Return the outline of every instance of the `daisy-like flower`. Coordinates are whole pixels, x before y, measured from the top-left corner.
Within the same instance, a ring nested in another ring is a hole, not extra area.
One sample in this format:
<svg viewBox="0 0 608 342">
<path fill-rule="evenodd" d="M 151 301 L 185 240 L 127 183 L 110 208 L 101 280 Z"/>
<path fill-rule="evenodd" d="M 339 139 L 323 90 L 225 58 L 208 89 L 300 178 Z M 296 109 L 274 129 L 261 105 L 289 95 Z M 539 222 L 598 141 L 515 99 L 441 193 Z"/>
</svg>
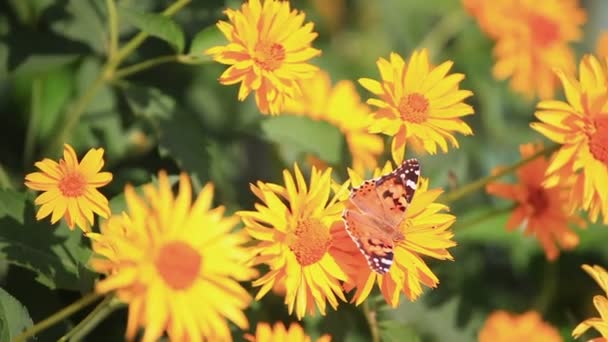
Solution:
<svg viewBox="0 0 608 342">
<path fill-rule="evenodd" d="M 596 308 L 600 315 L 598 318 L 590 318 L 582 322 L 573 330 L 572 334 L 574 338 L 578 338 L 590 328 L 596 329 L 602 336 L 602 338 L 597 338 L 590 341 L 593 342 L 604 342 L 608 341 L 608 297 L 608 272 L 603 267 L 596 265 L 595 266 L 583 265 L 582 268 L 595 280 L 605 293 L 607 295 L 598 295 L 594 296 L 593 301 Z"/>
<path fill-rule="evenodd" d="M 493 70 L 494 76 L 499 79 L 510 79 L 510 85 L 515 91 L 531 97 L 538 96 L 543 99 L 550 98 L 554 94 L 558 81 L 553 72 L 553 68 L 560 68 L 568 72 L 573 72 L 575 63 L 574 54 L 569 44 L 580 40 L 582 36 L 581 27 L 586 19 L 586 14 L 576 0 L 549 0 L 541 2 L 533 0 L 499 0 L 491 2 L 475 0 L 464 0 L 465 8 L 477 18 L 480 26 L 496 43 L 494 54 L 497 60 Z"/>
<path fill-rule="evenodd" d="M 104 164 L 103 156 L 104 150 L 101 148 L 89 150 L 80 162 L 73 148 L 65 143 L 63 158 L 57 162 L 47 158 L 34 164 L 42 172 L 34 172 L 25 176 L 25 185 L 31 189 L 44 192 L 35 199 L 35 204 L 41 206 L 36 215 L 36 219 L 40 220 L 52 214 L 51 223 L 55 223 L 63 216 L 71 230 L 76 225 L 85 232 L 90 231 L 90 227 L 94 222 L 94 213 L 104 218 L 110 216 L 110 210 L 107 198 L 96 189 L 104 186 L 112 180 L 112 173 L 100 171 Z"/>
<path fill-rule="evenodd" d="M 270 342 L 274 341 L 279 342 L 285 341 L 296 342 L 311 342 L 312 340 L 305 332 L 303 328 L 298 323 L 291 323 L 288 329 L 280 322 L 276 322 L 272 328 L 269 323 L 258 323 L 255 335 L 247 334 L 244 338 L 251 342 Z M 326 334 L 317 339 L 316 342 L 330 342 L 332 337 Z"/>
<path fill-rule="evenodd" d="M 144 186 L 143 197 L 137 194 L 132 186 L 127 186 L 125 190 L 128 211 L 112 217 L 101 226 L 101 234 L 89 233 L 95 254 L 91 262 L 93 269 L 108 276 L 96 284 L 96 292 L 101 293 L 114 292 L 117 297 L 129 305 L 129 310 L 126 336 L 129 341 L 136 336 L 139 327 L 146 327 L 142 341 L 146 342 L 155 341 L 166 332 L 172 341 L 232 340 L 227 319 L 243 330 L 249 327 L 243 311 L 250 303 L 251 297 L 237 281 L 247 281 L 257 274 L 246 264 L 251 255 L 242 245 L 249 240 L 245 233 L 230 233 L 239 220 L 236 216 L 224 216 L 224 207 L 211 208 L 213 197 L 213 186 L 207 183 L 193 204 L 190 180 L 185 173 L 180 176 L 179 193 L 174 198 L 166 172 L 160 171 L 157 186 L 150 184 Z"/>
<path fill-rule="evenodd" d="M 479 332 L 478 337 L 478 342 L 501 342 L 524 341 L 562 342 L 563 340 L 557 329 L 543 320 L 539 313 L 535 311 L 529 311 L 522 314 L 515 314 L 500 310 L 490 314 L 483 326 Z"/>
<path fill-rule="evenodd" d="M 340 283 L 346 280 L 346 272 L 338 264 L 337 258 L 344 256 L 334 250 L 348 240 L 334 237 L 340 231 L 341 215 L 344 205 L 338 200 L 341 193 L 347 193 L 348 184 L 346 183 L 336 190 L 336 194 L 331 197 L 331 168 L 322 171 L 312 168 L 309 186 L 296 164 L 293 175 L 287 170 L 283 170 L 284 186 L 258 181 L 256 185 L 251 184 L 251 190 L 261 202 L 255 205 L 256 210 L 238 212 L 244 222 L 246 231 L 255 239 L 260 240 L 252 251 L 256 255 L 254 263 L 269 265 L 269 272 L 253 282 L 254 286 L 261 287 L 256 296 L 256 300 L 260 299 L 277 284 L 285 287 L 285 301 L 290 315 L 294 310 L 299 320 L 307 313 L 314 314 L 316 305 L 321 314 L 325 314 L 327 301 L 334 310 L 338 305 L 338 299 L 346 301 Z"/>
<path fill-rule="evenodd" d="M 457 245 L 452 239 L 454 235 L 449 228 L 455 222 L 455 216 L 445 213 L 447 206 L 433 202 L 443 193 L 441 189 L 428 190 L 428 179 L 421 178 L 411 203 L 405 213 L 405 217 L 400 228 L 405 238 L 394 245 L 394 260 L 389 272 L 383 275 L 371 271 L 365 259 L 353 241 L 337 246 L 343 254 L 350 256 L 339 260 L 346 260 L 350 265 L 349 270 L 354 270 L 354 273 L 349 273 L 349 278 L 344 285 L 346 292 L 357 288 L 352 300 L 357 305 L 361 304 L 369 295 L 375 282 L 377 283 L 387 303 L 393 307 L 398 307 L 400 299 L 400 293 L 403 292 L 409 300 L 416 300 L 423 292 L 423 285 L 430 288 L 435 288 L 439 284 L 439 280 L 423 259 L 423 255 L 440 260 L 453 260 L 452 256 L 447 249 Z M 350 178 L 353 188 L 360 185 L 365 181 L 362 177 L 349 169 Z M 392 164 L 388 161 L 382 170 L 376 169 L 374 173 L 374 178 L 392 171 Z M 342 229 L 341 234 L 348 236 L 346 231 Z"/>
<path fill-rule="evenodd" d="M 204 53 L 212 56 L 217 62 L 231 66 L 220 77 L 219 82 L 226 85 L 241 83 L 237 99 L 243 101 L 253 90 L 259 110 L 265 114 L 279 114 L 286 98 L 293 97 L 301 91 L 297 83 L 298 80 L 312 77 L 318 68 L 306 62 L 311 58 L 320 55 L 320 51 L 311 47 L 311 42 L 317 37 L 317 33 L 313 32 L 313 23 L 304 24 L 305 14 L 291 9 L 289 1 L 267 0 L 249 0 L 237 11 L 228 8 L 225 12 L 230 22 L 219 21 L 217 26 L 230 43 L 223 46 L 217 46 L 207 49 Z"/>
<path fill-rule="evenodd" d="M 308 116 L 316 120 L 323 120 L 337 127 L 345 136 L 352 159 L 352 168 L 361 174 L 366 170 L 371 170 L 377 166 L 377 158 L 383 151 L 383 142 L 381 137 L 369 133 L 368 129 L 372 121 L 369 108 L 362 102 L 355 88 L 354 84 L 350 81 L 340 81 L 332 88 L 330 76 L 325 71 L 319 71 L 314 77 L 300 82 L 303 93 L 292 100 L 287 102 L 285 106 L 285 112 Z"/>
<path fill-rule="evenodd" d="M 535 236 L 541 244 L 548 260 L 553 261 L 560 255 L 556 242 L 564 249 L 573 249 L 579 244 L 579 237 L 570 229 L 569 225 L 584 226 L 584 221 L 579 217 L 571 213 L 568 204 L 569 193 L 571 189 L 571 183 L 561 183 L 551 188 L 545 188 L 543 184 L 546 178 L 545 174 L 549 164 L 548 160 L 543 157 L 539 157 L 517 169 L 518 184 L 510 184 L 497 182 L 486 185 L 487 192 L 493 195 L 515 201 L 516 207 L 507 222 L 507 229 L 511 231 L 523 226 L 526 234 Z M 542 145 L 526 144 L 520 146 L 520 152 L 523 159 L 530 157 L 542 149 Z"/>
<path fill-rule="evenodd" d="M 465 78 L 463 74 L 448 74 L 453 62 L 447 61 L 434 68 L 430 63 L 427 50 L 414 51 L 407 64 L 397 53 L 391 53 L 389 60 L 381 58 L 376 62 L 382 78 L 381 82 L 367 78 L 359 79 L 361 85 L 378 97 L 369 99 L 366 103 L 379 108 L 374 114 L 374 119 L 369 131 L 376 133 L 380 132 L 393 137 L 391 147 L 394 158 L 398 164 L 403 159 L 406 142 L 411 144 L 418 151 L 426 151 L 432 154 L 437 152 L 438 145 L 444 153 L 448 151 L 448 142 L 454 147 L 458 147 L 458 142 L 452 133 L 456 132 L 466 135 L 472 135 L 472 130 L 460 117 L 474 113 L 473 108 L 462 101 L 472 95 L 471 91 L 459 89 L 459 82 Z"/>
<path fill-rule="evenodd" d="M 568 203 L 572 203 L 572 210 L 581 208 L 588 211 L 590 220 L 596 222 L 601 211 L 604 224 L 608 224 L 608 193 L 606 189 L 608 180 L 608 62 L 601 63 L 593 55 L 585 55 L 580 63 L 578 80 L 562 71 L 557 72 L 564 88 L 567 102 L 553 100 L 541 101 L 538 105 L 535 115 L 541 122 L 531 123 L 531 127 L 548 138 L 562 145 L 553 158 L 546 174 L 554 176 L 547 180 L 546 186 L 551 187 L 569 180 L 574 176 L 576 180 Z"/>
</svg>

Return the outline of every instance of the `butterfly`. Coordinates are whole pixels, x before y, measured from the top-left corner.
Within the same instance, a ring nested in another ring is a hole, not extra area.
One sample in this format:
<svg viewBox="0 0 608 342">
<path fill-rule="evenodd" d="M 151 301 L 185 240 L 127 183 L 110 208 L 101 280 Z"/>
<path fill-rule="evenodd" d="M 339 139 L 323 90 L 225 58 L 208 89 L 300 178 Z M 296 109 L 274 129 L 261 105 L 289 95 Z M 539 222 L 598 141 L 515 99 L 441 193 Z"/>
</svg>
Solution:
<svg viewBox="0 0 608 342">
<path fill-rule="evenodd" d="M 347 231 L 367 260 L 368 264 L 372 270 L 380 274 L 384 274 L 388 272 L 393 262 L 394 254 L 394 245 L 405 238 L 399 227 L 405 217 L 405 213 L 412 200 L 417 187 L 418 179 L 420 175 L 420 165 L 417 159 L 408 159 L 392 172 L 373 179 L 366 180 L 359 186 L 352 189 L 342 216 Z"/>
</svg>

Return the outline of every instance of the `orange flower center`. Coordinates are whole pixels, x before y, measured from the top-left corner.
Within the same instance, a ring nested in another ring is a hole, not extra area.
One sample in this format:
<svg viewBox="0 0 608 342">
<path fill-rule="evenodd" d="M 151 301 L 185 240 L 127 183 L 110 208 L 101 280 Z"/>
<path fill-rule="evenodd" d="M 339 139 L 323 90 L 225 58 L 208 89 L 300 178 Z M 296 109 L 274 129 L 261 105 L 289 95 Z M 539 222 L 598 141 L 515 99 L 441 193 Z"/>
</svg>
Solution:
<svg viewBox="0 0 608 342">
<path fill-rule="evenodd" d="M 200 253 L 187 243 L 183 241 L 171 241 L 162 246 L 155 261 L 156 268 L 163 279 L 168 286 L 175 290 L 183 290 L 189 288 L 200 274 L 200 268 L 202 260 Z"/>
<path fill-rule="evenodd" d="M 257 65 L 264 70 L 271 71 L 278 69 L 280 67 L 286 56 L 285 48 L 280 44 L 261 41 L 256 44 L 254 55 L 253 58 Z"/>
<path fill-rule="evenodd" d="M 590 134 L 588 134 L 589 140 L 589 148 L 591 153 L 595 159 L 603 163 L 608 167 L 608 118 L 604 118 L 600 119 L 595 119 L 595 129 L 591 130 Z"/>
<path fill-rule="evenodd" d="M 408 122 L 415 123 L 422 123 L 426 121 L 428 117 L 429 102 L 422 94 L 416 93 L 412 93 L 408 95 L 401 98 L 398 107 L 400 113 L 403 120 Z"/>
<path fill-rule="evenodd" d="M 532 33 L 532 39 L 534 43 L 540 47 L 547 47 L 558 40 L 560 35 L 559 27 L 557 23 L 553 20 L 544 16 L 537 14 L 530 14 L 528 21 L 530 29 Z"/>
<path fill-rule="evenodd" d="M 84 177 L 81 173 L 77 172 L 72 172 L 67 174 L 59 181 L 58 186 L 63 195 L 67 197 L 77 197 L 83 195 L 85 191 L 86 187 L 86 181 Z"/>
<path fill-rule="evenodd" d="M 527 204 L 531 205 L 533 212 L 530 214 L 538 215 L 545 211 L 548 208 L 549 204 L 548 198 L 545 190 L 541 187 L 530 187 L 528 190 Z"/>
<path fill-rule="evenodd" d="M 327 251 L 331 244 L 331 236 L 328 228 L 319 220 L 315 218 L 309 218 L 298 221 L 295 231 L 288 238 L 287 243 L 290 249 L 295 255 L 300 265 L 305 266 L 312 264 L 320 260 Z"/>
</svg>

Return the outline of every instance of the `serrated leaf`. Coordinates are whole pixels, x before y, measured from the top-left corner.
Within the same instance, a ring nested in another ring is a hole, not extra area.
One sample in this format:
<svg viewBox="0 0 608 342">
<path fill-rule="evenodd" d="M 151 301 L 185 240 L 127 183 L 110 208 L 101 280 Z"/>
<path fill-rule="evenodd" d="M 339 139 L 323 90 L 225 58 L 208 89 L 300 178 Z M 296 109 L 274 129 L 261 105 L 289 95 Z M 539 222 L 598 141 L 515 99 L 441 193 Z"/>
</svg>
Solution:
<svg viewBox="0 0 608 342">
<path fill-rule="evenodd" d="M 120 16 L 128 21 L 142 31 L 167 42 L 179 53 L 182 53 L 184 48 L 185 42 L 184 34 L 182 30 L 171 18 L 155 13 L 150 13 L 142 12 L 124 7 L 120 7 Z"/>
<path fill-rule="evenodd" d="M 0 288 L 0 341 L 11 341 L 22 332 L 33 325 L 32 320 L 26 307 L 2 288 Z"/>
<path fill-rule="evenodd" d="M 226 44 L 226 39 L 216 25 L 212 25 L 198 32 L 193 39 L 189 51 L 189 55 L 197 61 L 201 62 L 206 61 L 212 61 L 211 56 L 205 55 L 204 51 L 214 46 Z"/>
<path fill-rule="evenodd" d="M 0 190 L 0 203 L 6 204 L 0 212 L 0 259 L 4 259 L 11 264 L 26 268 L 36 273 L 38 282 L 52 289 L 58 288 L 74 290 L 79 290 L 79 266 L 87 263 L 91 253 L 91 249 L 82 244 L 82 233 L 78 231 L 70 231 L 64 222 L 56 226 L 51 226 L 47 220 L 39 222 L 35 221 L 35 211 L 32 203 L 24 194 L 9 190 Z"/>
<path fill-rule="evenodd" d="M 295 160 L 300 154 L 311 153 L 331 164 L 336 164 L 340 162 L 341 158 L 343 142 L 343 137 L 340 131 L 335 126 L 323 121 L 315 121 L 307 117 L 284 115 L 280 116 L 266 118 L 261 124 L 264 133 L 268 140 L 277 144 L 283 151 L 289 160 L 288 162 Z"/>
</svg>

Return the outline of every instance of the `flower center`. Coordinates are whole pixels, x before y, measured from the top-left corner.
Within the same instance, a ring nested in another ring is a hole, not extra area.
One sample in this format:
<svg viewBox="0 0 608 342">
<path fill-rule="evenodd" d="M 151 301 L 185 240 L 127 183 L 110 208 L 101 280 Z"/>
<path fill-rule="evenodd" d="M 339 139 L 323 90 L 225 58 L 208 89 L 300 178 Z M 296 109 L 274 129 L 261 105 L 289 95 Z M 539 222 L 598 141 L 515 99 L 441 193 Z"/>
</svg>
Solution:
<svg viewBox="0 0 608 342">
<path fill-rule="evenodd" d="M 532 39 L 534 43 L 540 47 L 547 47 L 558 40 L 560 34 L 559 27 L 555 21 L 544 16 L 537 14 L 530 14 L 528 21 L 532 35 Z"/>
<path fill-rule="evenodd" d="M 532 207 L 533 211 L 532 215 L 538 215 L 542 213 L 549 205 L 549 203 L 546 192 L 542 187 L 532 187 L 528 189 L 528 196 L 527 201 Z"/>
<path fill-rule="evenodd" d="M 408 95 L 401 98 L 398 107 L 400 113 L 403 120 L 413 123 L 421 123 L 426 121 L 428 117 L 428 112 L 429 102 L 422 94 L 416 93 L 412 93 Z"/>
<path fill-rule="evenodd" d="M 305 266 L 312 264 L 320 260 L 327 251 L 331 244 L 331 236 L 328 228 L 319 220 L 315 218 L 308 218 L 299 221 L 295 230 L 287 243 L 290 249 L 295 255 L 300 265 Z"/>
<path fill-rule="evenodd" d="M 81 173 L 77 172 L 72 172 L 67 174 L 59 181 L 58 186 L 63 195 L 67 197 L 77 197 L 83 195 L 85 191 L 86 187 L 86 181 L 84 177 Z"/>
<path fill-rule="evenodd" d="M 200 274 L 200 268 L 202 260 L 200 253 L 187 243 L 182 241 L 171 241 L 162 246 L 155 261 L 156 268 L 161 276 L 165 281 L 167 285 L 175 290 L 183 290 L 189 288 Z"/>
<path fill-rule="evenodd" d="M 608 118 L 604 118 L 600 119 L 595 119 L 595 129 L 592 129 L 588 135 L 589 139 L 589 148 L 591 153 L 595 159 L 603 163 L 608 167 Z"/>
<path fill-rule="evenodd" d="M 271 71 L 278 69 L 281 65 L 284 60 L 286 55 L 285 48 L 281 44 L 275 43 L 271 43 L 264 41 L 259 41 L 256 46 L 253 58 L 257 65 L 264 70 Z"/>
</svg>

